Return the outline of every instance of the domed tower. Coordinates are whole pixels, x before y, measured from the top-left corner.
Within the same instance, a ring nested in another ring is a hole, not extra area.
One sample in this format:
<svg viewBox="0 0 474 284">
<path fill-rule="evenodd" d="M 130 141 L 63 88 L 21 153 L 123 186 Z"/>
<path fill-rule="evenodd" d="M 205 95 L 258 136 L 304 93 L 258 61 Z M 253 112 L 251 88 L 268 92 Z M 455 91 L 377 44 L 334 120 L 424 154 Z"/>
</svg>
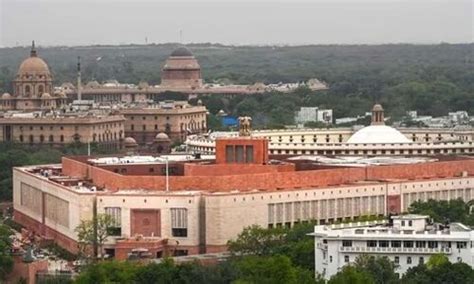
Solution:
<svg viewBox="0 0 474 284">
<path fill-rule="evenodd" d="M 52 76 L 48 66 L 44 60 L 37 56 L 37 51 L 33 40 L 30 56 L 22 62 L 18 70 L 16 77 L 13 82 L 14 97 L 21 98 L 40 98 L 43 93 L 53 93 Z"/>
<path fill-rule="evenodd" d="M 201 69 L 198 62 L 190 50 L 183 46 L 181 46 L 174 50 L 166 61 L 162 69 L 161 80 L 161 85 L 165 87 L 174 88 L 189 88 L 193 89 L 202 87 Z"/>
<path fill-rule="evenodd" d="M 375 104 L 372 109 L 372 118 L 371 125 L 385 125 L 384 118 L 384 111 L 383 107 L 379 104 Z"/>
<path fill-rule="evenodd" d="M 170 153 L 171 151 L 171 141 L 169 137 L 166 133 L 162 132 L 161 132 L 156 135 L 152 145 L 153 150 L 157 153 L 163 154 L 166 153 Z"/>
</svg>

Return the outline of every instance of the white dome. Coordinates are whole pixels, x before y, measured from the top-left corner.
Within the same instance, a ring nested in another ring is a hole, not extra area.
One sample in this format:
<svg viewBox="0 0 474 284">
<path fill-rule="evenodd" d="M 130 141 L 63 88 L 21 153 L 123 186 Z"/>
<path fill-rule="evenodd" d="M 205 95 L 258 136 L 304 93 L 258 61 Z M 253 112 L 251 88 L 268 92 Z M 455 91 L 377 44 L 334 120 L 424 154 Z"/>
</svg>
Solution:
<svg viewBox="0 0 474 284">
<path fill-rule="evenodd" d="M 370 125 L 372 126 L 365 127 L 359 130 L 350 137 L 347 143 L 358 144 L 381 144 L 385 143 L 387 144 L 408 143 L 412 142 L 404 135 L 394 128 L 384 125 Z"/>
</svg>

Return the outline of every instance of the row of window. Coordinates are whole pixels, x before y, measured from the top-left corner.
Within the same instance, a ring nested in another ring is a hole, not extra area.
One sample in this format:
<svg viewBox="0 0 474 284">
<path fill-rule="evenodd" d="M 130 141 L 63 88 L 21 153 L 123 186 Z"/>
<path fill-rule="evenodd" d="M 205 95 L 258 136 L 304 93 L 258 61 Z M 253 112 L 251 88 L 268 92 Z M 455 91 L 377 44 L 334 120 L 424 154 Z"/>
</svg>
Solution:
<svg viewBox="0 0 474 284">
<path fill-rule="evenodd" d="M 274 223 L 278 227 L 284 224 L 288 227 L 295 222 L 313 220 L 322 220 L 334 218 L 340 218 L 364 215 L 366 214 L 373 215 L 384 214 L 385 206 L 385 201 L 384 196 L 368 196 L 364 197 L 343 198 L 323 200 L 301 201 L 276 203 L 268 204 L 268 223 L 272 228 Z"/>
<path fill-rule="evenodd" d="M 362 154 L 367 155 L 390 154 L 432 154 L 455 153 L 474 153 L 474 148 L 462 148 L 460 149 L 426 149 L 394 150 L 296 150 L 290 150 L 274 149 L 270 150 L 270 154 L 299 154 L 322 155 L 328 155 L 351 154 L 356 154 L 354 155 Z"/>
</svg>

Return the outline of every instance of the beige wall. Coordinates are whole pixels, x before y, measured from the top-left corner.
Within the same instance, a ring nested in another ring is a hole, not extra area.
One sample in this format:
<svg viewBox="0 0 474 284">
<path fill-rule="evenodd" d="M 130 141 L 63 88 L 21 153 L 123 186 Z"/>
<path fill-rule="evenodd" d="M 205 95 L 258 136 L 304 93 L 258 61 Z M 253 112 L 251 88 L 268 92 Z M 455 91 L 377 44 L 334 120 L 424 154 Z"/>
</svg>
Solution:
<svg viewBox="0 0 474 284">
<path fill-rule="evenodd" d="M 42 214 L 47 212 L 38 213 L 26 207 L 21 205 L 21 199 L 20 195 L 21 189 L 21 183 L 27 184 L 41 191 L 41 193 L 59 198 L 68 202 L 68 210 L 60 213 L 63 214 L 68 214 L 67 219 L 67 226 L 65 226 L 59 221 L 48 219 L 45 214 L 45 224 L 49 227 L 77 241 L 76 233 L 73 231 L 79 224 L 81 219 L 88 219 L 92 218 L 92 195 L 85 195 L 77 194 L 68 190 L 61 186 L 48 181 L 46 178 L 34 176 L 17 169 L 15 169 L 13 179 L 13 204 L 15 209 L 41 223 L 43 223 L 43 219 Z"/>
<path fill-rule="evenodd" d="M 23 143 L 30 143 L 30 136 L 33 136 L 33 143 L 56 144 L 70 143 L 75 142 L 75 135 L 78 134 L 79 142 L 85 143 L 90 142 L 117 142 L 124 137 L 124 122 L 123 118 L 119 117 L 116 119 L 101 119 L 85 121 L 69 119 L 62 120 L 45 119 L 44 122 L 40 122 L 39 119 L 31 119 L 35 122 L 29 122 L 28 119 L 16 119 L 12 120 L 6 119 L 0 120 L 0 141 L 6 141 L 5 134 L 8 125 L 11 129 L 12 136 L 11 139 L 16 142 Z M 53 141 L 49 142 L 52 135 Z M 43 142 L 41 142 L 41 136 L 43 136 Z M 21 140 L 23 136 L 23 142 Z"/>
</svg>

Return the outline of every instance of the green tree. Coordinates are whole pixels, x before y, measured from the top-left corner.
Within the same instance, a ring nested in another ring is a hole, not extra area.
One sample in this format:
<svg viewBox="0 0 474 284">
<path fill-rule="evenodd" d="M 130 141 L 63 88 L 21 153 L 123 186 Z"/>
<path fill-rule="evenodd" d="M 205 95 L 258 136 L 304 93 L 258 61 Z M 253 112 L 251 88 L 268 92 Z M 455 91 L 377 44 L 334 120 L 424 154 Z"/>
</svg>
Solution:
<svg viewBox="0 0 474 284">
<path fill-rule="evenodd" d="M 360 270 L 350 265 L 348 265 L 343 267 L 341 271 L 336 274 L 332 276 L 328 282 L 328 284 L 348 284 L 346 283 L 355 284 L 371 284 L 376 283 L 371 276 L 367 271 Z"/>
<path fill-rule="evenodd" d="M 235 254 L 244 255 L 250 254 L 255 255 L 270 255 L 275 247 L 284 243 L 285 230 L 280 228 L 266 229 L 262 228 L 257 225 L 252 225 L 254 226 L 247 227 L 241 232 L 235 240 L 230 240 L 228 243 L 229 251 Z"/>
<path fill-rule="evenodd" d="M 354 263 L 354 267 L 360 271 L 364 271 L 370 274 L 375 284 L 395 283 L 398 281 L 398 277 L 396 273 L 395 274 L 396 265 L 386 257 L 377 257 L 366 255 L 361 255 L 356 258 Z"/>
<path fill-rule="evenodd" d="M 236 262 L 235 264 L 239 272 L 239 277 L 234 283 L 244 283 L 279 284 L 277 283 L 286 284 L 297 283 L 298 277 L 298 270 L 293 267 L 289 258 L 284 256 L 259 257 L 257 256 L 247 256 Z"/>
<path fill-rule="evenodd" d="M 106 214 L 98 214 L 90 220 L 82 220 L 75 230 L 77 234 L 81 252 L 84 254 L 87 250 L 91 246 L 97 245 L 99 253 L 103 257 L 102 247 L 109 235 L 110 229 L 114 224 L 114 220 L 110 215 Z"/>
<path fill-rule="evenodd" d="M 0 223 L 0 280 L 5 279 L 6 276 L 12 271 L 13 267 L 13 259 L 10 253 L 12 244 L 10 237 L 13 233 L 10 228 L 5 225 Z"/>
<path fill-rule="evenodd" d="M 425 202 L 421 201 L 416 201 L 410 205 L 408 210 L 410 213 L 428 215 L 433 218 L 435 222 L 460 222 L 470 226 L 474 225 L 474 217 L 469 211 L 469 205 L 461 199 L 451 200 L 448 201 L 444 200 L 435 200 L 431 199 Z"/>
<path fill-rule="evenodd" d="M 98 283 L 121 283 L 125 284 L 130 283 L 136 283 L 135 279 L 138 269 L 139 269 L 137 264 L 131 262 L 121 261 L 105 261 L 103 262 L 95 263 L 88 266 L 84 269 L 76 279 L 75 283 L 81 284 Z"/>
</svg>

